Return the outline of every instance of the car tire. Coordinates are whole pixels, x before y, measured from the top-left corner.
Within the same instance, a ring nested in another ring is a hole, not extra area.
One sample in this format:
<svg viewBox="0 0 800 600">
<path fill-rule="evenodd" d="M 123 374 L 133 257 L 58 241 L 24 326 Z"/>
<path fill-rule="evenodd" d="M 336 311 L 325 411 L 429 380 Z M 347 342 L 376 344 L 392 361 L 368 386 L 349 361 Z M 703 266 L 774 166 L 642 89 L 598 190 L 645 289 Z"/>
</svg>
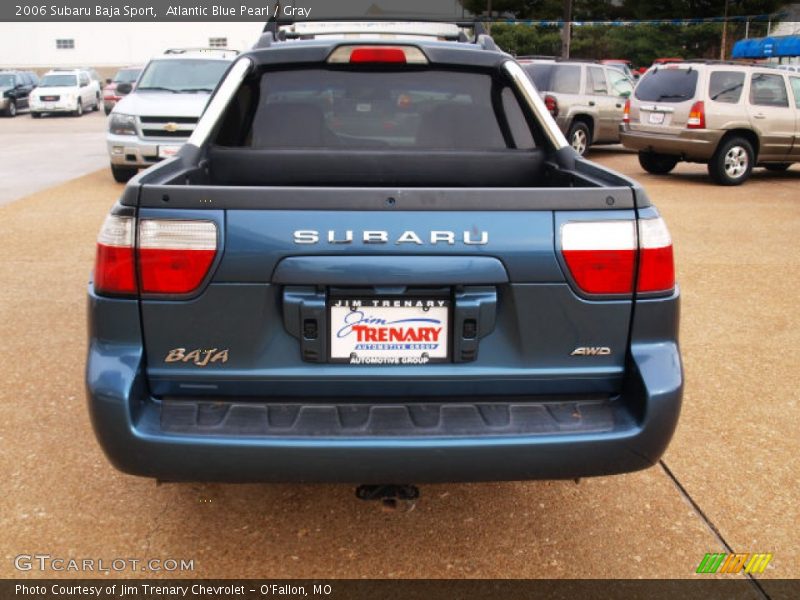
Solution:
<svg viewBox="0 0 800 600">
<path fill-rule="evenodd" d="M 16 116 L 17 112 L 17 108 L 15 102 L 11 100 L 5 112 L 6 117 L 12 118 Z"/>
<path fill-rule="evenodd" d="M 708 164 L 708 171 L 712 180 L 719 185 L 732 186 L 739 185 L 748 179 L 752 171 L 754 160 L 754 151 L 749 141 L 742 137 L 735 136 L 724 140 L 719 146 Z"/>
<path fill-rule="evenodd" d="M 37 112 L 31 111 L 30 114 L 32 118 L 37 119 L 42 117 L 42 113 L 41 112 Z"/>
<path fill-rule="evenodd" d="M 678 157 L 651 152 L 639 152 L 638 156 L 640 165 L 644 170 L 651 174 L 664 175 L 670 173 L 675 167 L 679 161 Z"/>
<path fill-rule="evenodd" d="M 111 112 L 111 109 L 108 108 L 104 106 L 104 113 L 107 117 Z"/>
<path fill-rule="evenodd" d="M 80 100 L 79 101 L 78 99 L 76 109 L 72 112 L 73 116 L 77 117 L 81 117 L 83 114 L 83 108 L 82 104 Z"/>
<path fill-rule="evenodd" d="M 95 98 L 95 102 L 93 106 L 93 111 L 95 112 L 99 111 L 100 107 L 100 98 L 98 93 Z"/>
<path fill-rule="evenodd" d="M 138 173 L 138 169 L 134 167 L 130 167 L 114 165 L 112 163 L 111 168 L 112 175 L 115 181 L 119 183 L 126 183 L 133 177 Z"/>
<path fill-rule="evenodd" d="M 764 167 L 766 170 L 774 172 L 783 172 L 789 169 L 792 163 L 774 163 L 770 164 L 765 164 Z"/>
<path fill-rule="evenodd" d="M 584 122 L 576 121 L 570 127 L 567 138 L 572 148 L 581 156 L 585 155 L 591 143 L 591 134 L 589 128 Z"/>
</svg>

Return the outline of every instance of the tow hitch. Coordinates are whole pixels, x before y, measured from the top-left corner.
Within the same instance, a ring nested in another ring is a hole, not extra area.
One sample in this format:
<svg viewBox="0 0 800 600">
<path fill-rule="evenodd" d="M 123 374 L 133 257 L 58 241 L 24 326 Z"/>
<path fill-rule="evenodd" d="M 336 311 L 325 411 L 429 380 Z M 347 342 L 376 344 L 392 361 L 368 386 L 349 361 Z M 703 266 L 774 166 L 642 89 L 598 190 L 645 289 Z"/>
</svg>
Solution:
<svg viewBox="0 0 800 600">
<path fill-rule="evenodd" d="M 416 486 L 407 484 L 380 484 L 376 485 L 361 485 L 356 488 L 356 497 L 362 500 L 380 501 L 384 510 L 395 510 L 404 509 L 407 513 L 414 509 L 416 502 L 420 495 L 419 490 Z"/>
</svg>

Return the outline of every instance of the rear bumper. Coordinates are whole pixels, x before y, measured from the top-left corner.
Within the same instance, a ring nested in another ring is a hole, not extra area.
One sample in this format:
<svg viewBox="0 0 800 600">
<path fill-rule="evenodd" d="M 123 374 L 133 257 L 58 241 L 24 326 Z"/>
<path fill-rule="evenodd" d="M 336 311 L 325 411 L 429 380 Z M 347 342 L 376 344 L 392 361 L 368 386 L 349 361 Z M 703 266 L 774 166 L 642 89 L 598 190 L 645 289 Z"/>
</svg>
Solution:
<svg viewBox="0 0 800 600">
<path fill-rule="evenodd" d="M 604 399 L 586 398 L 439 400 L 437 405 L 413 404 L 413 409 L 393 397 L 354 427 L 353 421 L 342 418 L 342 410 L 356 416 L 353 403 L 305 404 L 311 416 L 305 427 L 288 426 L 271 417 L 270 409 L 282 414 L 289 410 L 283 405 L 227 399 L 223 402 L 154 399 L 146 386 L 135 302 L 90 298 L 91 325 L 87 369 L 87 399 L 95 433 L 110 461 L 120 470 L 132 474 L 168 480 L 379 483 L 551 479 L 614 474 L 642 469 L 655 463 L 667 447 L 676 426 L 681 404 L 683 380 L 678 344 L 647 338 L 633 345 L 622 394 Z M 478 417 L 479 407 L 495 404 L 501 413 L 524 415 L 515 419 Z M 411 416 L 403 427 L 397 424 L 415 411 L 435 416 L 432 427 Z M 653 306 L 674 303 L 669 309 L 677 311 L 677 294 L 671 299 L 653 301 Z M 113 322 L 115 329 L 113 337 L 94 324 Z M 300 417 L 290 423 L 304 423 Z"/>
<path fill-rule="evenodd" d="M 636 150 L 677 156 L 684 160 L 706 162 L 712 157 L 724 132 L 713 130 L 684 130 L 676 135 L 636 131 L 631 130 L 629 126 L 622 125 L 620 129 L 620 141 L 627 148 Z"/>
</svg>

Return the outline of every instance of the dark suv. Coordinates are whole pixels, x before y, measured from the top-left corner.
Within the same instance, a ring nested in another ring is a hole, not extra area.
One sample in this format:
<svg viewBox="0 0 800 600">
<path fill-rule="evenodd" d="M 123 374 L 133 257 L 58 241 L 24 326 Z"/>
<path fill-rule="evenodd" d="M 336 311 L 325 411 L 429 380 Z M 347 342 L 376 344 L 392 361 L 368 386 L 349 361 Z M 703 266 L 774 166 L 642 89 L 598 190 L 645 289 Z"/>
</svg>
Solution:
<svg viewBox="0 0 800 600">
<path fill-rule="evenodd" d="M 35 85 L 33 78 L 27 73 L 19 71 L 0 71 L 0 93 L 2 96 L 0 99 L 0 112 L 6 116 L 11 117 L 15 117 L 19 109 L 27 109 L 29 105 L 29 96 Z"/>
</svg>

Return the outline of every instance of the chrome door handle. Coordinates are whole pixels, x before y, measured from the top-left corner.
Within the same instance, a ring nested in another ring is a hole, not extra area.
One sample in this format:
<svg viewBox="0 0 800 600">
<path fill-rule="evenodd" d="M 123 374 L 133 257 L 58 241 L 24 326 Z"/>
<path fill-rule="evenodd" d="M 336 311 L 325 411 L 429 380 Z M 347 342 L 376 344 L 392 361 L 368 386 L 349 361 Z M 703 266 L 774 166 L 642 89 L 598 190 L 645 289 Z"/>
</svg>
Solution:
<svg viewBox="0 0 800 600">
<path fill-rule="evenodd" d="M 593 101 L 589 101 L 588 104 L 590 106 L 595 106 L 595 102 Z"/>
<path fill-rule="evenodd" d="M 761 113 L 754 115 L 754 118 L 759 119 L 765 119 L 767 116 L 765 114 Z"/>
</svg>

